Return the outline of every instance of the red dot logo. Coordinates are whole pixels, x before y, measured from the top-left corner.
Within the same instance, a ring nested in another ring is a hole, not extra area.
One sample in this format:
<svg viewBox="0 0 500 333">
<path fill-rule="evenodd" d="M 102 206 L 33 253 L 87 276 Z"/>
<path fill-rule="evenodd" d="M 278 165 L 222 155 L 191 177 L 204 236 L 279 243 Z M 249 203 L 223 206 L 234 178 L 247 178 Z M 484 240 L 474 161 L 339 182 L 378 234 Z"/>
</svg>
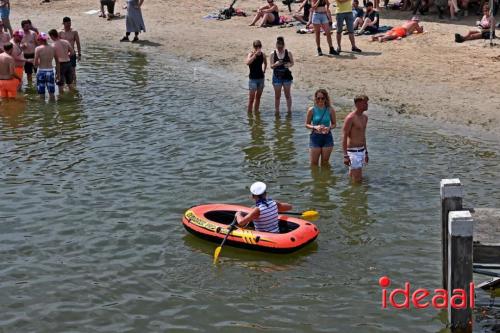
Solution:
<svg viewBox="0 0 500 333">
<path fill-rule="evenodd" d="M 379 284 L 382 288 L 386 288 L 390 286 L 391 282 L 391 280 L 386 276 L 384 276 L 379 278 Z"/>
</svg>

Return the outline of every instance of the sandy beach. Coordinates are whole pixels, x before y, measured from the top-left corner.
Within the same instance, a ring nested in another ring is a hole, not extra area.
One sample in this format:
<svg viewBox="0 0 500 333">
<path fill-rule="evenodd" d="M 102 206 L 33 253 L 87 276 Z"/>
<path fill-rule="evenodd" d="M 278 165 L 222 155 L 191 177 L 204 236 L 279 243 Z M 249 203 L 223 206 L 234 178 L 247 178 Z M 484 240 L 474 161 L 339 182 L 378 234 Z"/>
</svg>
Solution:
<svg viewBox="0 0 500 333">
<path fill-rule="evenodd" d="M 124 31 L 125 23 L 123 18 L 107 21 L 96 14 L 91 15 L 84 12 L 99 9 L 99 0 L 54 0 L 49 3 L 41 4 L 26 0 L 20 0 L 12 4 L 11 20 L 17 29 L 21 19 L 30 18 L 41 31 L 60 27 L 63 16 L 71 16 L 74 28 L 80 32 L 83 45 L 83 62 L 87 45 L 109 45 L 115 48 L 131 49 L 147 49 L 153 52 L 166 52 L 190 61 L 202 61 L 209 65 L 246 77 L 248 69 L 244 63 L 244 59 L 254 39 L 261 39 L 266 53 L 272 52 L 276 36 L 284 36 L 289 49 L 293 51 L 296 64 L 293 70 L 295 80 L 294 89 L 313 90 L 320 87 L 327 88 L 335 98 L 342 97 L 349 98 L 358 93 L 366 93 L 373 102 L 386 107 L 398 114 L 415 114 L 456 124 L 476 126 L 491 132 L 500 127 L 500 66 L 500 49 L 498 45 L 491 48 L 486 40 L 479 40 L 458 44 L 452 39 L 455 32 L 465 34 L 479 18 L 473 15 L 452 23 L 448 20 L 439 21 L 432 8 L 430 15 L 422 16 L 423 34 L 411 36 L 402 40 L 384 43 L 370 42 L 368 36 L 357 37 L 357 44 L 364 52 L 358 55 L 344 52 L 338 57 L 316 57 L 313 35 L 296 33 L 296 28 L 260 28 L 248 26 L 257 7 L 265 2 L 258 0 L 238 1 L 235 7 L 243 9 L 249 17 L 235 17 L 231 20 L 221 21 L 203 19 L 204 16 L 228 5 L 228 0 L 186 0 L 180 8 L 178 0 L 144 1 L 143 12 L 148 32 L 140 36 L 147 43 L 136 45 L 118 42 Z M 381 9 L 381 24 L 395 26 L 411 16 L 411 12 L 403 12 Z M 348 38 L 343 36 L 343 49 L 350 49 Z M 117 2 L 117 11 L 124 15 L 126 10 L 122 9 L 122 3 Z M 282 5 L 281 14 L 288 14 L 288 10 Z M 323 38 L 322 42 L 326 50 L 326 42 Z M 146 48 L 142 45 L 156 46 Z M 295 104 L 294 109 L 301 108 Z"/>
</svg>

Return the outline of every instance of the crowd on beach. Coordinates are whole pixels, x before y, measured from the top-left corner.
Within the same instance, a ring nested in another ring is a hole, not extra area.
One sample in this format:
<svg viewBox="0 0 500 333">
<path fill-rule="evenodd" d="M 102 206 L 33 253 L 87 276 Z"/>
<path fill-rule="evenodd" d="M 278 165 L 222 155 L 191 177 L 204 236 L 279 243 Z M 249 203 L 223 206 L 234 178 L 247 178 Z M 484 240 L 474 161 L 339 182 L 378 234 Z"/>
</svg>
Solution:
<svg viewBox="0 0 500 333">
<path fill-rule="evenodd" d="M 406 37 L 414 33 L 421 33 L 425 30 L 419 25 L 420 17 L 415 14 L 426 15 L 434 4 L 438 10 L 440 18 L 444 18 L 444 13 L 449 12 L 450 20 L 457 20 L 459 16 L 468 16 L 469 8 L 477 5 L 477 15 L 483 15 L 481 20 L 476 22 L 477 28 L 465 36 L 455 35 L 456 42 L 482 38 L 489 39 L 491 32 L 489 28 L 493 28 L 493 37 L 495 25 L 494 18 L 498 9 L 498 0 L 493 0 L 493 9 L 483 0 L 479 0 L 476 4 L 469 0 L 401 0 L 401 2 L 392 4 L 390 8 L 404 10 L 413 9 L 412 18 L 401 25 L 396 27 L 381 26 L 380 0 L 369 1 L 363 0 L 364 9 L 360 8 L 359 0 L 335 0 L 335 17 L 332 13 L 330 0 L 302 0 L 298 9 L 290 16 L 295 20 L 305 25 L 305 28 L 299 29 L 298 33 L 314 33 L 318 56 L 323 54 L 320 43 L 321 33 L 325 34 L 330 55 L 338 55 L 341 51 L 342 34 L 347 34 L 349 38 L 352 52 L 362 52 L 356 45 L 355 37 L 367 34 L 372 36 L 371 40 L 382 42 Z M 288 21 L 284 17 L 280 8 L 274 0 L 267 0 L 267 4 L 258 8 L 257 13 L 250 24 L 252 26 L 257 24 L 262 27 L 281 25 L 283 21 Z M 336 30 L 337 49 L 333 47 L 331 30 Z M 384 8 L 389 10 L 389 0 L 384 0 Z M 288 4 L 291 12 L 291 0 L 282 1 Z"/>
<path fill-rule="evenodd" d="M 63 93 L 66 86 L 70 90 L 74 90 L 76 79 L 76 70 L 77 64 L 81 59 L 82 53 L 79 33 L 72 28 L 72 22 L 70 17 L 63 17 L 62 22 L 63 27 L 59 30 L 51 29 L 46 33 L 41 31 L 28 19 L 22 21 L 19 29 L 13 30 L 9 17 L 11 8 L 10 0 L 0 0 L 0 98 L 15 98 L 22 88 L 24 74 L 28 85 L 33 85 L 33 75 L 36 75 L 36 86 L 38 94 L 45 99 L 47 92 L 50 99 L 54 99 L 56 88 L 58 86 L 59 93 Z M 125 42 L 130 41 L 129 36 L 134 33 L 133 42 L 138 42 L 139 32 L 146 32 L 141 10 L 144 0 L 127 0 L 127 6 L 126 33 L 120 41 Z M 101 16 L 111 18 L 115 17 L 114 12 L 114 6 L 115 0 L 101 0 Z M 106 5 L 108 11 L 107 16 L 104 11 Z"/>
</svg>

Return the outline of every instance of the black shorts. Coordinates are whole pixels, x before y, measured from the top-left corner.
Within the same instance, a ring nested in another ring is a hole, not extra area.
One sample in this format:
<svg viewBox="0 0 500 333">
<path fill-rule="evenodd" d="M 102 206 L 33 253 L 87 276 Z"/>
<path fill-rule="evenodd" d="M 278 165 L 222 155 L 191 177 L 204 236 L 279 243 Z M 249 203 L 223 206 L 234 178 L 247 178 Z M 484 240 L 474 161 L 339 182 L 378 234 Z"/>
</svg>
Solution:
<svg viewBox="0 0 500 333">
<path fill-rule="evenodd" d="M 34 73 L 36 73 L 36 66 L 35 68 L 32 62 L 25 62 L 24 69 L 26 74 L 30 75 Z M 24 58 L 28 60 L 34 60 L 34 54 L 24 54 Z"/>
<path fill-rule="evenodd" d="M 378 27 L 374 26 L 367 26 L 365 30 L 371 33 L 377 33 L 378 31 Z"/>
<path fill-rule="evenodd" d="M 114 14 L 114 10 L 115 2 L 110 0 L 101 0 L 101 5 L 103 6 L 107 6 L 108 12 L 108 13 L 113 14 Z"/>
<path fill-rule="evenodd" d="M 489 30 L 487 31 L 483 31 L 482 34 L 482 38 L 485 39 L 490 39 L 490 32 Z M 493 38 L 495 38 L 495 33 L 493 33 Z"/>
<path fill-rule="evenodd" d="M 62 62 L 58 65 L 60 65 L 60 79 L 57 83 L 58 86 L 61 86 L 65 84 L 65 83 L 69 85 L 73 83 L 73 71 L 72 66 L 70 61 L 66 62 Z"/>
<path fill-rule="evenodd" d="M 77 65 L 77 57 L 75 53 L 74 55 L 70 56 L 70 62 L 72 67 L 75 68 Z"/>
</svg>

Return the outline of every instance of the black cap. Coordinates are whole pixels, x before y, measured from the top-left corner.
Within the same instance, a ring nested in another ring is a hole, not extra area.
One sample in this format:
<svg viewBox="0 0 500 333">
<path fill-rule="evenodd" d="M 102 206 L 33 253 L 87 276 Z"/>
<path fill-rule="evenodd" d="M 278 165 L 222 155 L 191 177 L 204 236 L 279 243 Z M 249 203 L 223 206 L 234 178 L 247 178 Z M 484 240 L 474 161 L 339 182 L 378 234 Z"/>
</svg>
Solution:
<svg viewBox="0 0 500 333">
<path fill-rule="evenodd" d="M 63 23 L 67 22 L 71 22 L 71 19 L 68 17 L 64 17 L 63 19 Z"/>
</svg>

